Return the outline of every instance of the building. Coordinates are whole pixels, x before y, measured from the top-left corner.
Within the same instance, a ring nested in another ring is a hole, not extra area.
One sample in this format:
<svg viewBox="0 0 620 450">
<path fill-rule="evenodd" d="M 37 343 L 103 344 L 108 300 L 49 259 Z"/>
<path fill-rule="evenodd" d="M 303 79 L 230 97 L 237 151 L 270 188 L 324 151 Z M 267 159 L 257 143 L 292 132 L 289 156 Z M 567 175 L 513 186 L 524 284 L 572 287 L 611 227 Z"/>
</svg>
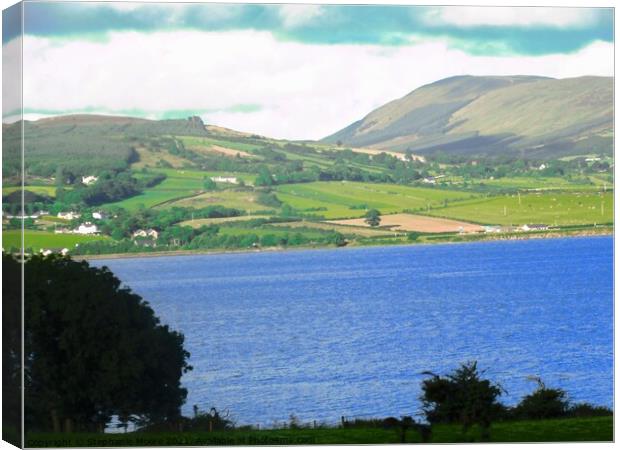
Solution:
<svg viewBox="0 0 620 450">
<path fill-rule="evenodd" d="M 521 227 L 522 232 L 523 231 L 542 231 L 547 230 L 549 229 L 548 225 L 542 224 L 526 224 Z"/>
<path fill-rule="evenodd" d="M 96 212 L 92 212 L 92 218 L 95 219 L 100 220 L 104 220 L 108 217 L 107 216 L 104 212 L 100 211 L 94 211 Z"/>
<path fill-rule="evenodd" d="M 211 177 L 211 180 L 217 183 L 218 182 L 223 183 L 238 184 L 238 180 L 236 177 L 228 176 L 213 176 L 215 177 Z"/>
<path fill-rule="evenodd" d="M 90 185 L 94 183 L 98 180 L 98 177 L 94 176 L 95 175 L 91 175 L 89 176 L 83 176 L 81 179 L 83 184 L 86 185 Z"/>
<path fill-rule="evenodd" d="M 72 220 L 80 218 L 81 216 L 80 214 L 72 211 L 68 212 L 59 212 L 56 217 L 67 220 Z"/>
<path fill-rule="evenodd" d="M 93 234 L 98 234 L 99 232 L 98 227 L 90 222 L 86 222 L 84 223 L 79 225 L 78 228 L 74 229 L 73 232 L 77 234 L 82 234 L 86 235 Z"/>
<path fill-rule="evenodd" d="M 499 226 L 484 226 L 484 232 L 487 233 L 500 233 L 502 232 L 502 228 Z"/>
<path fill-rule="evenodd" d="M 40 253 L 44 256 L 47 256 L 54 253 L 59 254 L 63 255 L 61 256 L 65 256 L 68 254 L 69 250 L 68 248 L 55 248 L 43 249 L 44 248 L 40 249 Z"/>
<path fill-rule="evenodd" d="M 158 239 L 159 235 L 158 231 L 154 229 L 142 230 L 144 229 L 140 229 L 135 231 L 132 235 L 133 238 L 137 238 L 140 237 L 145 238 L 149 238 L 149 237 L 155 240 Z"/>
</svg>

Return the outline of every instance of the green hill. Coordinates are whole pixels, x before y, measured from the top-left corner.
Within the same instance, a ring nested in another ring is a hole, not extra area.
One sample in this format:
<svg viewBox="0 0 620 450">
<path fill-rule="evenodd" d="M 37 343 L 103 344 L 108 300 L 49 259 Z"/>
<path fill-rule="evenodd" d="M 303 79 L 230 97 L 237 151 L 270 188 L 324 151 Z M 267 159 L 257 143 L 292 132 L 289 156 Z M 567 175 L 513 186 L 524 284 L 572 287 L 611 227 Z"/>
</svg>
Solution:
<svg viewBox="0 0 620 450">
<path fill-rule="evenodd" d="M 24 121 L 24 144 L 26 172 L 44 175 L 50 175 L 54 173 L 56 166 L 61 165 L 65 168 L 85 173 L 106 169 L 123 168 L 139 157 L 135 150 L 143 145 L 157 146 L 157 139 L 162 136 L 179 135 L 206 136 L 207 132 L 201 118 L 193 117 L 187 119 L 165 120 L 156 121 L 136 118 L 95 115 L 67 115 L 33 121 Z M 19 173 L 21 136 L 21 121 L 8 125 L 3 125 L 3 172 L 6 177 Z"/>
<path fill-rule="evenodd" d="M 613 153 L 613 78 L 585 77 L 569 79 L 557 79 L 529 76 L 488 77 L 460 76 L 438 81 L 415 90 L 401 99 L 395 100 L 373 111 L 361 120 L 324 139 L 325 142 L 334 143 L 339 141 L 348 146 L 404 151 L 409 149 L 418 154 L 431 154 L 439 152 L 473 155 L 491 155 L 514 151 L 524 156 L 544 158 L 593 153 Z"/>
</svg>

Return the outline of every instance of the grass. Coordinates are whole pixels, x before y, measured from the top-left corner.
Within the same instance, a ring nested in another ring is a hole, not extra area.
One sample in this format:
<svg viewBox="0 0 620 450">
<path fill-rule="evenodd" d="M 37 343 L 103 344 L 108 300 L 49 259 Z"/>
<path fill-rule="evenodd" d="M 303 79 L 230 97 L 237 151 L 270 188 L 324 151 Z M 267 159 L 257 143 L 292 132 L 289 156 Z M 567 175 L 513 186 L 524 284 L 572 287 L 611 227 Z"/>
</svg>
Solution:
<svg viewBox="0 0 620 450">
<path fill-rule="evenodd" d="M 56 186 L 44 185 L 24 185 L 24 190 L 32 192 L 36 194 L 40 194 L 55 198 L 56 194 Z M 2 188 L 2 195 L 5 196 L 17 191 L 21 191 L 21 186 L 10 186 Z"/>
<path fill-rule="evenodd" d="M 362 227 L 346 225 L 338 225 L 330 223 L 306 221 L 300 221 L 296 222 L 290 222 L 274 223 L 273 226 L 281 226 L 291 228 L 296 228 L 300 227 L 307 228 L 313 228 L 338 232 L 344 235 L 355 235 L 365 237 L 376 237 L 380 236 L 385 237 L 390 237 L 394 235 L 394 232 L 378 229 L 374 229 L 367 227 Z"/>
<path fill-rule="evenodd" d="M 327 219 L 360 217 L 364 215 L 367 208 L 376 208 L 384 214 L 400 212 L 406 209 L 414 209 L 425 208 L 429 205 L 437 207 L 444 204 L 444 201 L 464 200 L 470 198 L 472 194 L 462 192 L 437 189 L 410 187 L 401 185 L 352 182 L 316 182 L 312 183 L 278 186 L 277 191 L 278 199 L 301 211 L 323 216 Z M 318 208 L 326 208 L 323 210 L 311 211 Z"/>
<path fill-rule="evenodd" d="M 177 433 L 171 432 L 104 434 L 81 433 L 65 434 L 41 433 L 29 433 L 26 437 L 26 447 L 64 447 L 149 446 L 223 446 L 240 445 L 244 446 L 267 445 L 360 444 L 381 444 L 400 443 L 400 436 L 396 430 L 379 428 L 304 428 L 298 429 L 264 430 L 240 430 L 212 432 L 193 432 Z M 591 418 L 552 419 L 536 421 L 502 422 L 491 425 L 489 442 L 539 442 L 600 441 L 609 442 L 613 440 L 613 416 Z M 448 443 L 481 442 L 479 430 L 473 429 L 464 434 L 459 425 L 440 425 L 433 427 L 430 443 Z M 411 429 L 406 434 L 406 442 L 411 443 L 421 443 L 420 435 Z"/>
<path fill-rule="evenodd" d="M 175 206 L 184 207 L 202 208 L 213 205 L 221 205 L 230 208 L 234 208 L 247 211 L 251 213 L 258 211 L 270 210 L 274 208 L 260 204 L 255 201 L 256 194 L 254 192 L 242 190 L 241 191 L 231 190 L 205 192 L 198 195 L 189 197 L 160 206 L 163 207 L 171 207 Z"/>
<path fill-rule="evenodd" d="M 205 177 L 218 176 L 234 176 L 249 184 L 254 183 L 255 175 L 246 173 L 218 172 L 210 172 L 187 169 L 153 169 L 151 173 L 164 173 L 167 177 L 163 182 L 151 188 L 146 189 L 143 193 L 108 205 L 121 207 L 131 211 L 136 211 L 142 206 L 149 208 L 164 205 L 168 205 L 173 203 L 177 206 L 188 206 L 173 201 L 197 196 L 203 189 L 203 181 Z M 209 206 L 212 202 L 199 200 L 195 203 L 204 203 L 204 206 Z M 234 185 L 223 184 L 219 184 L 221 188 L 234 187 Z M 140 172 L 136 176 L 143 176 Z M 209 198 L 209 192 L 205 196 Z M 266 209 L 263 207 L 255 209 Z"/>
<path fill-rule="evenodd" d="M 259 146 L 255 144 L 232 141 L 227 140 L 202 137 L 182 136 L 177 136 L 176 138 L 182 141 L 185 146 L 189 148 L 192 147 L 208 147 L 214 145 L 232 149 L 251 153 L 255 149 L 259 147 Z"/>
<path fill-rule="evenodd" d="M 250 228 L 231 226 L 222 226 L 219 231 L 220 236 L 221 235 L 241 236 L 255 234 L 260 238 L 266 235 L 273 235 L 279 237 L 294 235 L 297 231 L 293 230 L 289 230 L 281 227 L 276 227 L 264 225 L 262 227 Z M 305 238 L 312 239 L 320 238 L 325 235 L 325 231 L 318 230 L 316 231 L 302 231 Z"/>
<path fill-rule="evenodd" d="M 560 226 L 590 224 L 603 224 L 613 222 L 613 192 L 608 192 L 603 194 L 591 192 L 559 193 L 552 192 L 520 195 L 510 195 L 470 201 L 438 209 L 431 210 L 427 214 L 435 216 L 494 225 L 515 225 L 529 223 L 541 223 Z"/>
<path fill-rule="evenodd" d="M 31 248 L 34 252 L 38 252 L 42 248 L 67 248 L 71 250 L 77 244 L 105 239 L 110 239 L 104 236 L 91 236 L 71 234 L 57 234 L 50 232 L 30 230 L 25 230 L 24 240 L 26 249 Z M 2 236 L 3 248 L 8 249 L 21 247 L 21 230 L 2 230 Z"/>
</svg>

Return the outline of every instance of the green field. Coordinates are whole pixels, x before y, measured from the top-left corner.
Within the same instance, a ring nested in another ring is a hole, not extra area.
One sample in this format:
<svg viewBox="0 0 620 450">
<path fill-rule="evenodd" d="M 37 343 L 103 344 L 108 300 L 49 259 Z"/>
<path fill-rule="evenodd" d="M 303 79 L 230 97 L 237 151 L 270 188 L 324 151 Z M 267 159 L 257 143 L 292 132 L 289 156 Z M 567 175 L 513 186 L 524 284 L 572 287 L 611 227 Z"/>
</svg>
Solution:
<svg viewBox="0 0 620 450">
<path fill-rule="evenodd" d="M 254 234 L 260 237 L 267 235 L 274 235 L 278 237 L 295 234 L 298 231 L 292 230 L 282 229 L 282 227 L 264 226 L 256 228 L 247 228 L 232 226 L 222 226 L 219 231 L 220 235 L 240 236 Z M 313 239 L 319 238 L 325 235 L 327 231 L 318 230 L 316 231 L 304 231 L 303 234 L 306 238 Z"/>
<path fill-rule="evenodd" d="M 182 136 L 178 136 L 177 139 L 181 140 L 186 147 L 207 147 L 213 145 L 215 145 L 236 150 L 244 151 L 250 153 L 259 146 L 251 143 L 246 143 L 221 139 L 208 138 L 204 137 Z"/>
<path fill-rule="evenodd" d="M 103 236 L 90 236 L 71 234 L 56 234 L 51 232 L 27 230 L 26 229 L 24 239 L 26 249 L 31 248 L 34 252 L 38 252 L 42 248 L 48 249 L 51 248 L 68 248 L 70 251 L 77 244 L 110 238 Z M 14 248 L 18 249 L 21 245 L 21 230 L 3 230 L 2 233 L 3 248 L 6 249 Z"/>
<path fill-rule="evenodd" d="M 328 219 L 362 217 L 365 213 L 366 208 L 376 208 L 384 214 L 400 212 L 406 209 L 425 209 L 429 206 L 436 207 L 444 204 L 444 201 L 454 201 L 468 199 L 475 196 L 469 193 L 437 189 L 411 187 L 392 184 L 384 184 L 353 182 L 315 182 L 306 184 L 284 185 L 277 187 L 277 195 L 280 200 L 303 212 L 307 211 L 313 214 L 321 215 Z M 311 211 L 318 208 L 326 208 L 323 210 Z"/>
<path fill-rule="evenodd" d="M 154 169 L 152 173 L 164 173 L 167 177 L 163 182 L 151 188 L 147 188 L 144 192 L 140 194 L 108 205 L 121 207 L 131 211 L 137 210 L 141 205 L 147 208 L 154 207 L 177 199 L 181 199 L 194 196 L 200 193 L 203 189 L 203 181 L 205 177 L 218 176 L 234 176 L 249 184 L 253 183 L 255 175 L 244 173 L 214 172 L 205 172 L 196 170 L 180 169 Z M 221 184 L 219 185 L 224 188 L 229 187 L 233 187 L 235 185 Z M 138 172 L 136 176 L 144 176 Z"/>
<path fill-rule="evenodd" d="M 56 187 L 47 185 L 28 185 L 24 187 L 24 190 L 30 191 L 34 193 L 48 196 L 54 198 L 56 194 Z M 12 193 L 16 191 L 20 191 L 22 186 L 9 186 L 2 188 L 2 195 L 5 196 Z"/>
<path fill-rule="evenodd" d="M 561 226 L 565 225 L 604 224 L 613 222 L 613 192 L 607 192 L 603 194 L 589 191 L 572 193 L 556 192 L 502 196 L 470 201 L 432 210 L 426 214 L 435 216 L 461 220 L 490 225 L 517 225 L 529 223 L 540 223 Z"/>
<path fill-rule="evenodd" d="M 252 213 L 258 211 L 273 210 L 273 208 L 260 204 L 255 201 L 256 194 L 251 191 L 247 191 L 243 190 L 239 191 L 229 190 L 214 191 L 208 192 L 174 201 L 161 206 L 162 208 L 173 207 L 192 207 L 197 209 L 215 205 L 221 205 L 230 208 L 240 209 Z"/>
<path fill-rule="evenodd" d="M 251 431 L 240 430 L 212 432 L 195 432 L 175 433 L 171 432 L 98 434 L 76 433 L 70 434 L 32 433 L 26 434 L 26 447 L 78 447 L 167 446 L 208 446 L 303 445 L 326 444 L 395 444 L 401 442 L 399 432 L 393 429 L 375 428 L 302 428 L 290 429 Z M 534 421 L 500 422 L 491 425 L 489 442 L 549 442 L 588 441 L 609 442 L 613 440 L 613 416 L 592 418 L 553 419 Z M 464 434 L 459 425 L 438 425 L 433 427 L 429 443 L 458 443 L 481 442 L 479 430 L 473 429 Z M 421 443 L 420 434 L 410 429 L 406 434 L 406 443 Z"/>
</svg>

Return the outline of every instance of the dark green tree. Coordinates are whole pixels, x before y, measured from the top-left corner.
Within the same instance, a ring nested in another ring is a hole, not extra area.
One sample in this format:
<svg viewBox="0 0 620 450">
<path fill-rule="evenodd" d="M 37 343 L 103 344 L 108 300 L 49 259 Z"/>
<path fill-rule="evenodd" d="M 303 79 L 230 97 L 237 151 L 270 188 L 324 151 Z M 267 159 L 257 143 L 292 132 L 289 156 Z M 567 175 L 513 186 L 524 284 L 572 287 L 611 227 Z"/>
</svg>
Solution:
<svg viewBox="0 0 620 450">
<path fill-rule="evenodd" d="M 203 188 L 207 191 L 212 191 L 216 189 L 217 187 L 216 182 L 214 181 L 209 177 L 205 177 L 203 181 Z"/>
<path fill-rule="evenodd" d="M 2 394 L 3 398 L 2 405 L 2 439 L 7 441 L 18 447 L 21 447 L 21 418 L 22 414 L 21 397 L 21 351 L 22 347 L 21 332 L 21 268 L 19 263 L 10 256 L 3 254 L 2 274 L 4 279 L 2 286 Z"/>
<path fill-rule="evenodd" d="M 33 256 L 26 261 L 24 270 L 26 282 L 25 297 L 25 412 L 28 430 L 101 431 L 113 415 L 117 415 L 123 420 L 139 420 L 143 423 L 173 422 L 180 419 L 180 408 L 185 400 L 187 392 L 180 384 L 181 375 L 191 369 L 187 362 L 189 355 L 183 347 L 184 337 L 161 323 L 147 303 L 125 286 L 106 268 L 90 267 L 88 263 L 52 255 L 48 257 Z M 19 265 L 14 259 L 4 256 L 4 264 Z"/>
<path fill-rule="evenodd" d="M 378 210 L 374 209 L 370 209 L 365 215 L 365 222 L 372 227 L 378 227 L 381 221 L 380 213 Z"/>
<path fill-rule="evenodd" d="M 463 364 L 452 373 L 445 376 L 440 376 L 430 372 L 424 373 L 432 377 L 422 382 L 422 392 L 421 400 L 423 404 L 423 411 L 429 423 L 433 424 L 440 423 L 460 423 L 463 427 L 464 432 L 473 425 L 478 424 L 482 428 L 483 436 L 487 435 L 491 422 L 502 414 L 504 407 L 496 400 L 502 393 L 501 387 L 488 380 L 481 378 L 481 374 L 477 368 L 476 361 Z"/>
</svg>

